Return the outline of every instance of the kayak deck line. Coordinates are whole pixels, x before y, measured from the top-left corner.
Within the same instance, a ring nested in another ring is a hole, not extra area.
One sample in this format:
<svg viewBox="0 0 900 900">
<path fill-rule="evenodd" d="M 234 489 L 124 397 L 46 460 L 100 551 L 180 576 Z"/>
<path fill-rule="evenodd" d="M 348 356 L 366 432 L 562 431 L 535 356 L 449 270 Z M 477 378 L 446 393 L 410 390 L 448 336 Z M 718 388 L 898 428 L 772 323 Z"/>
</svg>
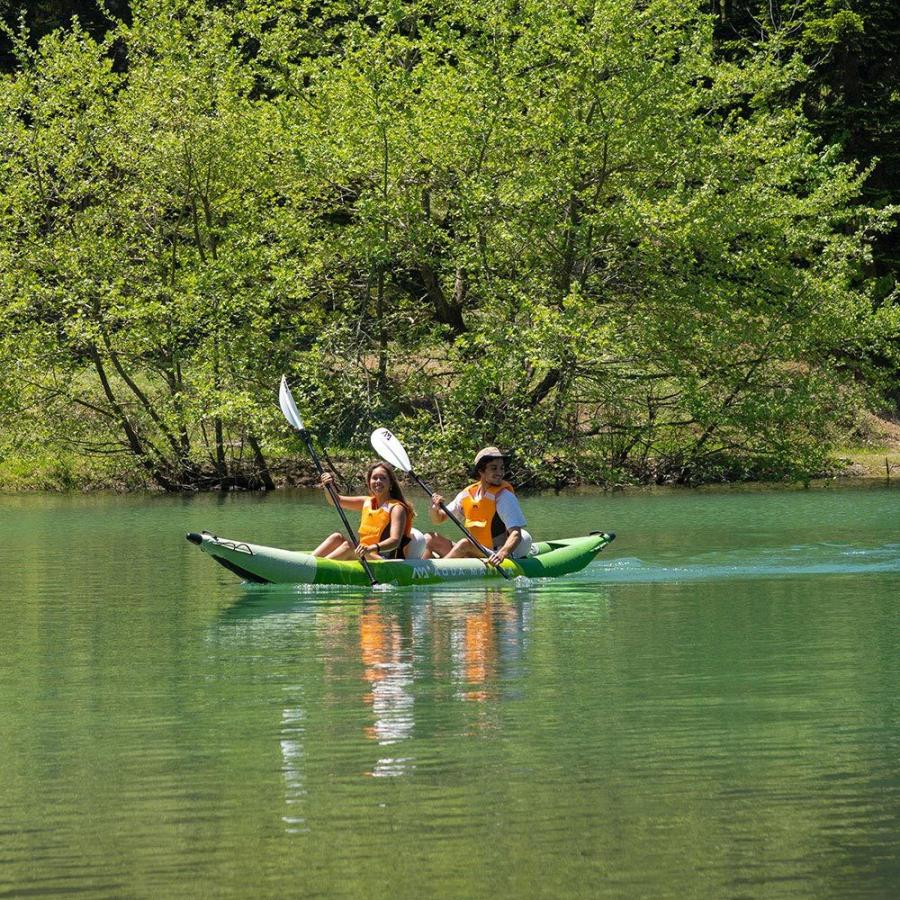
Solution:
<svg viewBox="0 0 900 900">
<path fill-rule="evenodd" d="M 369 577 L 359 561 L 344 561 L 313 557 L 310 552 L 294 551 L 223 538 L 205 531 L 188 533 L 185 538 L 243 580 L 258 583 L 342 585 L 371 587 Z M 571 574 L 585 568 L 601 550 L 615 538 L 615 533 L 594 532 L 585 536 L 537 542 L 528 557 L 505 560 L 501 567 L 513 577 L 548 578 Z M 482 559 L 470 558 L 449 559 L 372 560 L 369 564 L 379 583 L 403 586 L 423 585 L 475 580 L 505 580 L 503 576 Z"/>
</svg>

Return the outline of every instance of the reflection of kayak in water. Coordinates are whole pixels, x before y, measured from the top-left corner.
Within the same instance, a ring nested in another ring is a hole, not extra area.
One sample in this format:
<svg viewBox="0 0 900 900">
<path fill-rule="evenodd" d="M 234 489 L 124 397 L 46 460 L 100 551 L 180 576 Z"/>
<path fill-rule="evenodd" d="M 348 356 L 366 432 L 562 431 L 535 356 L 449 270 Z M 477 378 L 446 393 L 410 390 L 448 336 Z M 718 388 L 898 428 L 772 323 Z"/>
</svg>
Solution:
<svg viewBox="0 0 900 900">
<path fill-rule="evenodd" d="M 340 561 L 313 557 L 310 553 L 269 547 L 216 537 L 208 532 L 192 533 L 186 538 L 244 580 L 259 583 L 279 583 L 370 586 L 370 582 L 360 563 L 356 561 Z M 612 541 L 616 535 L 609 533 L 595 533 L 587 536 L 535 543 L 528 558 L 504 561 L 503 568 L 514 577 L 541 578 L 556 577 L 573 573 L 585 568 L 603 547 Z M 479 559 L 413 559 L 369 561 L 377 582 L 404 586 L 470 580 L 503 580 L 499 573 Z"/>
</svg>

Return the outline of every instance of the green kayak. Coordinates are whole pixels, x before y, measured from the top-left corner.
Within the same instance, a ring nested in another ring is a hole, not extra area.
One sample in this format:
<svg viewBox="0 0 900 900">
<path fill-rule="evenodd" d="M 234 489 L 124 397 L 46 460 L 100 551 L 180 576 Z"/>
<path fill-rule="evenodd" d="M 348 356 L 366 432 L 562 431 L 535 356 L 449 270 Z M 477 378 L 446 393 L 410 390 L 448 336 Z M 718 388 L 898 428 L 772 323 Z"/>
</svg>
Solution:
<svg viewBox="0 0 900 900">
<path fill-rule="evenodd" d="M 208 532 L 186 534 L 187 539 L 245 581 L 263 583 L 369 586 L 370 582 L 359 562 L 331 560 L 313 557 L 309 552 L 287 550 L 218 537 Z M 614 539 L 615 534 L 598 532 L 587 536 L 535 543 L 528 558 L 504 561 L 503 568 L 514 577 L 541 578 L 558 577 L 579 571 L 586 567 L 601 550 Z M 378 583 L 408 586 L 472 580 L 503 581 L 503 576 L 479 559 L 414 559 L 374 561 L 369 563 Z"/>
</svg>

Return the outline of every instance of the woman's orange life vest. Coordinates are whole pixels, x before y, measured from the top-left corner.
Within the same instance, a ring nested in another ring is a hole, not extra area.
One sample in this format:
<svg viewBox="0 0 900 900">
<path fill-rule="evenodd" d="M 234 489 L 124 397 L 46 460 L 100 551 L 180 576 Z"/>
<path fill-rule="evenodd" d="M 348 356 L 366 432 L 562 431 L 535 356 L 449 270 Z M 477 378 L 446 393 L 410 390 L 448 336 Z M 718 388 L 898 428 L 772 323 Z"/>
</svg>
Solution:
<svg viewBox="0 0 900 900">
<path fill-rule="evenodd" d="M 484 492 L 476 499 L 481 486 L 480 480 L 466 488 L 461 504 L 465 519 L 465 526 L 478 541 L 488 549 L 492 549 L 495 538 L 505 534 L 507 529 L 496 510 L 497 499 L 503 491 L 515 492 L 508 482 L 502 482 L 500 486 Z"/>
<path fill-rule="evenodd" d="M 409 506 L 397 500 L 389 500 L 382 506 L 378 507 L 373 505 L 377 502 L 374 497 L 369 497 L 364 501 L 359 528 L 359 542 L 365 546 L 371 546 L 390 536 L 391 513 L 394 507 L 399 504 L 406 509 L 406 521 L 400 547 L 395 550 L 401 549 L 408 543 L 410 538 L 414 513 Z"/>
</svg>

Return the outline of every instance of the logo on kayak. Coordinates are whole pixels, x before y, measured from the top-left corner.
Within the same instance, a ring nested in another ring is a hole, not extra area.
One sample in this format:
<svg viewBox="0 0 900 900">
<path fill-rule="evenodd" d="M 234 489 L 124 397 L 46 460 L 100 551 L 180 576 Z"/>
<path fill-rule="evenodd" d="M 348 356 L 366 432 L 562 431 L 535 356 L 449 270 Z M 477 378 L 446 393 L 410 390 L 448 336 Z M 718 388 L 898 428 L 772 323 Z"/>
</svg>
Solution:
<svg viewBox="0 0 900 900">
<path fill-rule="evenodd" d="M 489 576 L 500 577 L 498 572 L 491 568 L 453 567 L 455 568 L 442 567 L 438 570 L 430 566 L 418 566 L 412 569 L 412 580 L 419 580 L 435 576 L 436 575 L 443 578 L 466 577 L 480 577 Z"/>
</svg>

